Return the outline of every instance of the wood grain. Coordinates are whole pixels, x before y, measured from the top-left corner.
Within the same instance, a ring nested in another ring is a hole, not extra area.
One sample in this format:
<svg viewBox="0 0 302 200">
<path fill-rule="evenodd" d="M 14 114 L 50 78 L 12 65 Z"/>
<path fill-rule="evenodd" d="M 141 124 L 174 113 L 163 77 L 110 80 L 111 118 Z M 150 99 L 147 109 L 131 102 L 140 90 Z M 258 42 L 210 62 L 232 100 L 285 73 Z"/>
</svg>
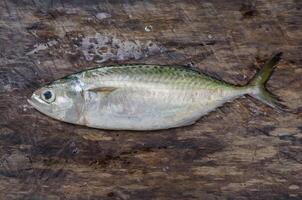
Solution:
<svg viewBox="0 0 302 200">
<path fill-rule="evenodd" d="M 266 0 L 248 1 L 192 0 L 188 1 L 174 0 L 163 1 L 157 0 L 136 1 L 56 0 L 1 0 L 0 8 L 0 199 L 121 199 L 258 199 L 302 199 L 302 106 L 302 58 L 302 2 L 297 0 Z M 30 106 L 26 100 L 34 90 L 48 82 L 74 72 L 97 66 L 126 63 L 165 64 L 193 64 L 203 71 L 231 83 L 246 84 L 265 60 L 278 51 L 285 52 L 282 60 L 268 83 L 268 88 L 283 99 L 293 112 L 289 113 L 279 113 L 249 97 L 236 100 L 202 118 L 193 126 L 168 130 L 147 132 L 107 131 L 85 128 L 53 120 L 39 113 Z"/>
</svg>

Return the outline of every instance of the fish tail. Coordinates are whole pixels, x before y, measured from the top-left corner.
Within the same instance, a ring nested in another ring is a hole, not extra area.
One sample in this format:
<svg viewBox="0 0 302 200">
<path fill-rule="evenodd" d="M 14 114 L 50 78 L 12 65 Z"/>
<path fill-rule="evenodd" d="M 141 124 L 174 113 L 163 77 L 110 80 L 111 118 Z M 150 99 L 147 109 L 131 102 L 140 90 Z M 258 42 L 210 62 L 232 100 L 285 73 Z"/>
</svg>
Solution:
<svg viewBox="0 0 302 200">
<path fill-rule="evenodd" d="M 264 67 L 255 75 L 246 87 L 247 87 L 248 95 L 249 95 L 257 99 L 271 107 L 276 109 L 279 111 L 289 111 L 288 107 L 284 105 L 282 100 L 267 90 L 265 86 L 266 83 L 269 79 L 275 67 L 280 60 L 282 55 L 282 51 L 273 56 L 269 61 L 265 63 Z"/>
</svg>

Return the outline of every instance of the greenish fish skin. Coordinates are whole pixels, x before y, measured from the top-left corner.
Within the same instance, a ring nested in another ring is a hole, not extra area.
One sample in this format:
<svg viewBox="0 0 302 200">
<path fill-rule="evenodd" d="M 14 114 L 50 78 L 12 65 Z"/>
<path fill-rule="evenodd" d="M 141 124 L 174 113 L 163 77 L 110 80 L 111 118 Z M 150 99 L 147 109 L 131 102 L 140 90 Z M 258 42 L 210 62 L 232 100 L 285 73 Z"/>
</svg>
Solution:
<svg viewBox="0 0 302 200">
<path fill-rule="evenodd" d="M 274 67 L 280 59 L 282 53 L 279 53 L 270 60 L 250 82 L 247 86 L 237 86 L 220 81 L 195 70 L 186 67 L 176 66 L 144 65 L 125 65 L 96 68 L 76 73 L 55 81 L 35 91 L 28 101 L 35 108 L 46 115 L 65 122 L 82 125 L 95 128 L 117 130 L 151 130 L 166 129 L 194 124 L 200 117 L 214 110 L 226 102 L 231 101 L 243 95 L 248 94 L 273 107 L 279 109 L 283 109 L 282 104 L 265 89 L 264 84 L 268 79 Z"/>
</svg>

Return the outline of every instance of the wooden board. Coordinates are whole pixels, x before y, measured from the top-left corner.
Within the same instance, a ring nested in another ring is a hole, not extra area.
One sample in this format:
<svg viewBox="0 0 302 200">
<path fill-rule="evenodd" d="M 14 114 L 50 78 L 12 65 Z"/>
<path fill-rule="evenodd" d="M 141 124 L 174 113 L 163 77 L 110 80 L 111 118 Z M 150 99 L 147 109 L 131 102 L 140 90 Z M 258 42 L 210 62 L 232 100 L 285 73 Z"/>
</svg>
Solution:
<svg viewBox="0 0 302 200">
<path fill-rule="evenodd" d="M 266 0 L 248 1 L 192 0 L 188 1 L 174 0 L 163 1 L 157 0 L 136 1 L 58 0 L 1 0 L 0 5 L 0 199 L 109 199 L 133 200 L 141 199 L 302 199 L 302 109 L 301 105 L 302 99 L 302 2 L 297 0 Z M 26 101 L 33 91 L 46 83 L 71 73 L 97 66 L 122 63 L 187 64 L 193 63 L 203 71 L 231 83 L 245 85 L 270 55 L 280 51 L 285 52 L 282 60 L 268 83 L 268 88 L 284 100 L 294 113 L 279 113 L 249 97 L 236 100 L 202 118 L 193 126 L 168 130 L 149 132 L 105 131 L 76 126 L 53 120 L 37 112 Z"/>
</svg>

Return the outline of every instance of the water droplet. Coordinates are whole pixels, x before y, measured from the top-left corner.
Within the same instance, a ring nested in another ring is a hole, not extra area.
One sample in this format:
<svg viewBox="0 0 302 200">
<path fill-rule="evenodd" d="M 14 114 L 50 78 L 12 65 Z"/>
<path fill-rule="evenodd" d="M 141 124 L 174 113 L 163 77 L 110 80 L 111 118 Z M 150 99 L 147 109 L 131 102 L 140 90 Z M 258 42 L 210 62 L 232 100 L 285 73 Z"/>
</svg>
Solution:
<svg viewBox="0 0 302 200">
<path fill-rule="evenodd" d="M 162 170 L 165 172 L 169 170 L 170 169 L 169 166 L 165 166 L 167 167 L 163 167 Z"/>
<path fill-rule="evenodd" d="M 100 20 L 108 18 L 112 17 L 111 16 L 110 14 L 102 12 L 103 13 L 97 13 L 96 16 L 97 19 Z"/>
<path fill-rule="evenodd" d="M 79 153 L 79 149 L 77 147 L 73 149 L 72 152 L 74 154 L 78 154 Z"/>
<path fill-rule="evenodd" d="M 145 31 L 148 32 L 152 31 L 152 27 L 153 29 L 152 25 L 149 25 L 145 27 Z"/>
<path fill-rule="evenodd" d="M 298 190 L 300 187 L 297 185 L 290 185 L 289 188 L 291 190 Z"/>
</svg>

